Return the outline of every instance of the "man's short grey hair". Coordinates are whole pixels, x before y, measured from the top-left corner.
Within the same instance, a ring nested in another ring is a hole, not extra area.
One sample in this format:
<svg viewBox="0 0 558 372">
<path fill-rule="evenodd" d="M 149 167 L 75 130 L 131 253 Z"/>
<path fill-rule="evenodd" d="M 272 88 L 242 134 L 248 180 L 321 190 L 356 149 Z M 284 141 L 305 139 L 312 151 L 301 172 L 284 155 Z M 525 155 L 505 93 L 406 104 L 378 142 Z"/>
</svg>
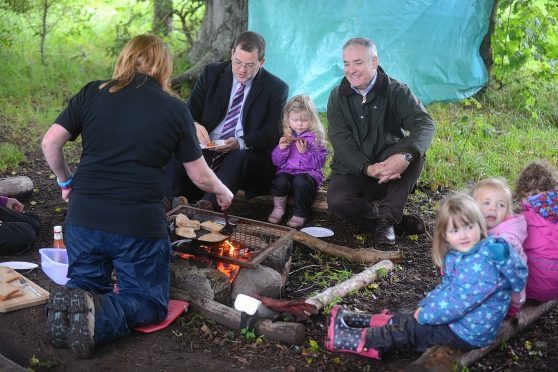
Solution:
<svg viewBox="0 0 558 372">
<path fill-rule="evenodd" d="M 343 46 L 343 52 L 347 47 L 352 46 L 360 46 L 364 47 L 368 51 L 370 58 L 371 62 L 372 61 L 374 57 L 378 57 L 377 49 L 375 43 L 371 40 L 367 38 L 357 37 L 359 38 L 353 38 L 348 40 Z"/>
</svg>

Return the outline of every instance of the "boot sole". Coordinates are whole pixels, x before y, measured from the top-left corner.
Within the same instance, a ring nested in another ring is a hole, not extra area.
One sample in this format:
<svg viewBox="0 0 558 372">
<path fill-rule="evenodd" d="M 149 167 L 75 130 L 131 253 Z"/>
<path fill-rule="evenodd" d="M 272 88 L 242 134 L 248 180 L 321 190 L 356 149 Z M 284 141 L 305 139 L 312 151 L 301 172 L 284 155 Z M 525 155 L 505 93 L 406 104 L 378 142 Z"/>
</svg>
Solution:
<svg viewBox="0 0 558 372">
<path fill-rule="evenodd" d="M 87 358 L 92 355 L 94 348 L 95 311 L 94 301 L 91 295 L 85 291 L 80 289 L 76 289 L 71 293 L 69 305 L 69 316 L 70 320 L 67 341 L 69 348 L 80 358 Z"/>
<path fill-rule="evenodd" d="M 67 346 L 67 336 L 69 328 L 69 322 L 68 315 L 69 303 L 68 296 L 72 289 L 65 287 L 58 287 L 51 291 L 47 308 L 47 312 L 46 333 L 48 338 L 53 345 L 58 348 Z"/>
</svg>

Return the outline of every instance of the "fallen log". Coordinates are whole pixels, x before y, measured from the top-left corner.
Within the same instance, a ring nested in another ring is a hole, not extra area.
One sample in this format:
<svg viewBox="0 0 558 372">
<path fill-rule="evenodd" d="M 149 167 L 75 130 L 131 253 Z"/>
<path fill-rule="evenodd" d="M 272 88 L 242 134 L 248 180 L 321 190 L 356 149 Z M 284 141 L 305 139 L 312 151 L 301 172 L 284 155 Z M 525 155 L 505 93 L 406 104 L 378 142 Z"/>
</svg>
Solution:
<svg viewBox="0 0 558 372">
<path fill-rule="evenodd" d="M 29 195 L 33 189 L 33 182 L 29 177 L 25 176 L 14 176 L 0 179 L 0 196 L 15 197 L 15 198 Z"/>
<path fill-rule="evenodd" d="M 370 247 L 366 248 L 356 249 L 329 243 L 300 231 L 292 229 L 294 232 L 292 237 L 294 241 L 307 247 L 327 254 L 336 257 L 343 258 L 355 263 L 366 264 L 373 264 L 383 260 L 389 260 L 393 262 L 399 262 L 403 259 L 400 251 L 382 251 Z M 252 221 L 259 225 L 270 225 L 266 233 L 276 236 L 283 236 L 286 232 L 276 229 L 277 225 L 257 221 L 244 218 L 247 221 Z M 244 233 L 251 234 L 257 234 L 261 232 L 261 228 L 243 224 L 239 229 Z"/>
<path fill-rule="evenodd" d="M 324 190 L 318 190 L 316 194 L 315 198 L 311 206 L 311 209 L 316 212 L 328 212 L 327 196 L 327 192 Z M 243 190 L 239 190 L 235 195 L 235 199 L 242 200 L 248 200 L 250 202 L 263 203 L 271 205 L 273 204 L 273 196 L 270 194 L 266 195 L 262 195 L 249 199 L 247 199 Z M 293 205 L 293 197 L 289 195 L 288 202 L 289 205 Z"/>
<path fill-rule="evenodd" d="M 472 350 L 467 352 L 439 346 L 428 349 L 421 357 L 409 365 L 405 370 L 408 371 L 428 371 L 433 372 L 453 370 L 468 366 L 484 356 L 518 333 L 522 331 L 533 323 L 540 317 L 548 312 L 558 304 L 558 300 L 541 303 L 533 302 L 528 302 L 522 307 L 517 319 L 506 319 L 502 324 L 494 341 L 489 345 L 485 347 Z"/>
<path fill-rule="evenodd" d="M 209 319 L 234 330 L 240 330 L 241 316 L 241 312 L 233 308 L 210 299 L 197 296 L 183 290 L 171 287 L 170 298 L 187 301 L 191 304 L 192 308 Z M 255 325 L 255 333 L 260 336 L 264 336 L 268 339 L 272 340 L 276 340 L 294 345 L 299 345 L 303 343 L 305 339 L 305 326 L 300 323 L 284 322 L 280 321 L 274 322 L 268 319 L 257 319 Z"/>
<path fill-rule="evenodd" d="M 383 251 L 372 248 L 355 249 L 346 247 L 327 242 L 300 231 L 295 230 L 293 236 L 293 240 L 312 249 L 317 250 L 332 256 L 337 257 L 344 258 L 356 263 L 372 264 L 382 260 L 389 260 L 393 262 L 400 262 L 402 258 L 400 251 Z"/>
<path fill-rule="evenodd" d="M 394 266 L 393 262 L 387 260 L 383 260 L 346 280 L 334 286 L 327 289 L 320 293 L 307 299 L 306 302 L 315 306 L 318 311 L 331 303 L 336 299 L 345 297 L 349 293 L 365 287 L 378 279 L 378 270 L 384 269 L 388 272 L 392 270 Z"/>
</svg>

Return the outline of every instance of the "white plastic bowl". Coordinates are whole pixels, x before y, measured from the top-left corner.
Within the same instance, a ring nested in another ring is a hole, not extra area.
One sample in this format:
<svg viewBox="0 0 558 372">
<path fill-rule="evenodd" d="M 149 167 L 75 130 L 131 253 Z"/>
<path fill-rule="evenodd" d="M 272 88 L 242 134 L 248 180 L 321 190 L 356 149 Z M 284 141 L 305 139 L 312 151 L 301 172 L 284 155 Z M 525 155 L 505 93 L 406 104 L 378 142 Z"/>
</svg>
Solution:
<svg viewBox="0 0 558 372">
<path fill-rule="evenodd" d="M 68 265 L 67 249 L 51 248 L 41 248 L 39 250 L 41 257 L 41 267 L 44 273 L 51 279 L 56 283 L 60 285 L 64 285 L 70 279 L 67 277 Z"/>
</svg>

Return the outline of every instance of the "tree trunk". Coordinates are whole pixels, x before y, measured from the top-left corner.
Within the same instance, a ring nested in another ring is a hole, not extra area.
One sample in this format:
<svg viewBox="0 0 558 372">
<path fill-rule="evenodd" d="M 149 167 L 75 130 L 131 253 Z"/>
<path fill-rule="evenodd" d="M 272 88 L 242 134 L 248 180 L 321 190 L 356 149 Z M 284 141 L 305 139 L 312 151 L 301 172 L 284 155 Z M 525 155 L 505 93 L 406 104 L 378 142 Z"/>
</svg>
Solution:
<svg viewBox="0 0 558 372">
<path fill-rule="evenodd" d="M 491 38 L 494 33 L 497 13 L 498 5 L 499 0 L 494 0 L 491 14 L 489 22 L 489 28 L 481 44 L 480 49 L 480 55 L 483 60 L 489 75 L 490 76 L 493 64 L 493 59 L 491 45 Z"/>
<path fill-rule="evenodd" d="M 154 5 L 153 22 L 153 32 L 158 35 L 168 36 L 172 30 L 173 0 L 154 0 L 153 7 Z"/>
<path fill-rule="evenodd" d="M 203 68 L 208 63 L 227 60 L 230 56 L 230 52 L 235 39 L 238 35 L 247 30 L 247 0 L 207 0 L 204 20 L 197 40 L 192 47 L 189 53 L 188 58 L 192 65 L 188 70 L 172 79 L 173 88 L 181 87 L 182 83 L 195 81 Z"/>
</svg>

